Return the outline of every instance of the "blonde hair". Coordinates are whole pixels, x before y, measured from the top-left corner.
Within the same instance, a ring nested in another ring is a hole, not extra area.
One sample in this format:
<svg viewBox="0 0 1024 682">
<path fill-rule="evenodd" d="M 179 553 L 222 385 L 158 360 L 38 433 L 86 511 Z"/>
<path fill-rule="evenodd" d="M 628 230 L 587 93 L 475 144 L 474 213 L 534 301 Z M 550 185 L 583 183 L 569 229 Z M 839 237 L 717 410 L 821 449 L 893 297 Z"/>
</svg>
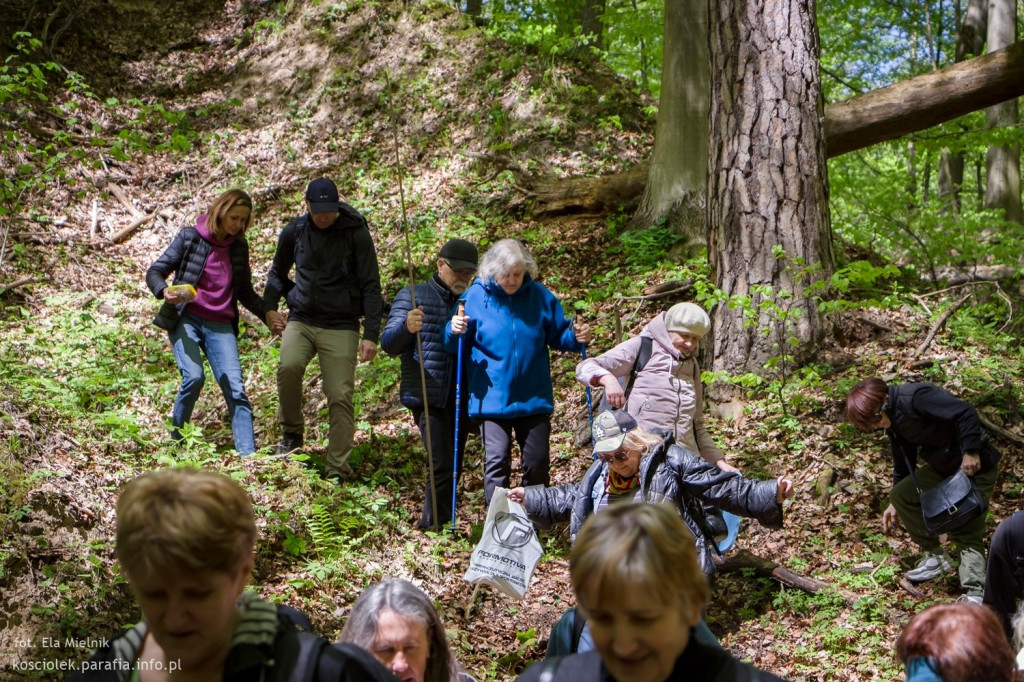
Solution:
<svg viewBox="0 0 1024 682">
<path fill-rule="evenodd" d="M 710 601 L 710 588 L 706 577 L 699 564 L 694 540 L 674 507 L 667 504 L 618 503 L 588 517 L 579 533 L 570 555 L 570 578 L 580 606 L 584 611 L 603 601 L 619 600 L 634 590 L 644 590 L 659 597 L 667 603 L 677 600 L 681 608 L 703 607 Z"/>
<path fill-rule="evenodd" d="M 522 265 L 532 279 L 536 279 L 538 272 L 536 261 L 523 244 L 516 239 L 504 239 L 495 243 L 484 255 L 481 259 L 478 267 L 477 276 L 482 282 L 487 283 L 494 281 L 503 276 L 517 265 Z"/>
<path fill-rule="evenodd" d="M 192 468 L 175 468 L 148 472 L 131 481 L 124 487 L 117 503 L 116 554 L 128 579 L 175 570 L 235 572 L 252 556 L 257 534 L 253 509 L 247 492 L 226 475 Z"/>
<path fill-rule="evenodd" d="M 253 202 L 249 195 L 241 189 L 231 189 L 220 195 L 213 203 L 207 213 L 207 227 L 217 238 L 223 238 L 224 234 L 220 224 L 222 218 L 233 208 L 237 206 L 247 207 L 250 211 L 244 225 L 238 234 L 243 237 L 253 221 Z"/>
</svg>

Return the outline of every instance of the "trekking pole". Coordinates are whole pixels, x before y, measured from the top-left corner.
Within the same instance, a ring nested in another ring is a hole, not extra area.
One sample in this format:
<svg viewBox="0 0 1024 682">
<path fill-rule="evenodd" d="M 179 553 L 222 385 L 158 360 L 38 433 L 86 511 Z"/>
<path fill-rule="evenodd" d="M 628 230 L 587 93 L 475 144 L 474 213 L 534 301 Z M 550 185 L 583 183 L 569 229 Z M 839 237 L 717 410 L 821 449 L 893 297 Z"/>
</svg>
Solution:
<svg viewBox="0 0 1024 682">
<path fill-rule="evenodd" d="M 595 443 L 593 433 L 594 416 L 593 412 L 591 387 L 588 382 L 585 388 L 587 407 L 589 419 L 591 445 L 593 450 Z M 587 354 L 586 350 L 587 344 L 583 343 L 581 346 L 581 353 L 583 362 L 587 359 Z M 575 317 L 579 318 L 579 312 Z"/>
<path fill-rule="evenodd" d="M 452 507 L 450 527 L 453 531 L 456 525 L 457 492 L 459 465 L 460 425 L 462 372 L 463 362 L 463 355 L 465 332 L 459 335 L 457 347 L 455 400 L 453 473 L 452 480 Z M 464 299 L 459 299 L 457 314 L 464 317 L 465 303 Z"/>
<path fill-rule="evenodd" d="M 437 492 L 435 481 L 427 387 L 423 357 L 421 336 L 418 331 L 415 335 L 416 352 L 419 359 L 419 370 L 423 399 L 424 441 L 426 445 L 428 465 L 428 477 L 431 494 L 431 524 L 439 524 L 437 516 Z M 402 222 L 401 226 L 403 234 L 408 273 L 411 311 L 417 308 L 415 293 L 415 279 L 408 228 L 408 223 L 402 178 L 404 170 L 400 155 L 397 117 L 394 113 L 394 105 L 391 109 L 393 140 L 394 144 Z M 389 73 L 384 71 L 388 94 L 393 90 Z"/>
</svg>

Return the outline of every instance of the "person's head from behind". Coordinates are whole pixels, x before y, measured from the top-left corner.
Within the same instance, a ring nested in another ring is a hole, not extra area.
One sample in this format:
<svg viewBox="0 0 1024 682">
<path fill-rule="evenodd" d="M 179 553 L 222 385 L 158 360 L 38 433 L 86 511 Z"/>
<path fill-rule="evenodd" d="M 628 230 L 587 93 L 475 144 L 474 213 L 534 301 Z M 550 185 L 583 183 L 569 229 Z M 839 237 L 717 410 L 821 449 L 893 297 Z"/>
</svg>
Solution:
<svg viewBox="0 0 1024 682">
<path fill-rule="evenodd" d="M 698 349 L 700 341 L 709 331 L 711 325 L 710 316 L 699 306 L 690 302 L 684 302 L 672 306 L 665 314 L 664 321 L 672 346 L 685 358 L 691 357 Z"/>
<path fill-rule="evenodd" d="M 220 195 L 213 203 L 207 213 L 208 219 L 207 227 L 217 239 L 224 239 L 231 236 L 243 236 L 250 226 L 253 219 L 253 203 L 248 194 L 239 189 L 231 189 Z"/>
<path fill-rule="evenodd" d="M 485 283 L 494 282 L 508 295 L 512 295 L 520 289 L 525 279 L 525 275 L 529 274 L 532 279 L 536 279 L 538 270 L 536 262 L 533 257 L 522 243 L 513 239 L 503 239 L 494 244 L 484 255 L 479 264 L 478 277 Z"/>
<path fill-rule="evenodd" d="M 175 468 L 146 473 L 125 485 L 117 504 L 116 552 L 121 568 L 134 592 L 152 635 L 163 651 L 166 661 L 176 660 L 183 670 L 216 664 L 227 653 L 239 617 L 237 601 L 250 576 L 257 533 L 250 497 L 239 485 L 223 474 L 188 468 Z"/>
<path fill-rule="evenodd" d="M 1016 665 L 1015 658 L 998 617 L 988 607 L 966 602 L 939 604 L 927 608 L 911 619 L 895 644 L 898 661 L 907 665 L 908 680 L 926 679 L 929 671 L 938 675 L 943 682 L 1010 682 L 1016 679 Z"/>
<path fill-rule="evenodd" d="M 367 588 L 355 603 L 341 634 L 341 641 L 355 644 L 367 650 L 404 682 L 451 682 L 457 679 L 458 667 L 448 645 L 443 624 L 430 598 L 418 588 L 404 580 L 388 580 Z"/>
<path fill-rule="evenodd" d="M 693 538 L 674 508 L 665 505 L 623 503 L 614 505 L 587 518 L 570 553 L 570 578 L 581 610 L 587 616 L 595 646 L 610 673 L 619 682 L 661 682 L 670 676 L 676 660 L 688 645 L 692 631 L 710 597 L 710 589 L 706 577 L 700 568 Z"/>
<path fill-rule="evenodd" d="M 340 208 L 340 196 L 336 185 L 331 179 L 321 177 L 310 182 L 305 192 L 305 202 L 312 221 L 318 228 L 325 229 L 331 226 L 337 220 Z"/>
<path fill-rule="evenodd" d="M 451 291 L 457 295 L 464 293 L 471 283 L 478 266 L 478 252 L 476 246 L 464 239 L 451 239 L 444 244 L 438 253 L 437 268 L 438 276 Z"/>
<path fill-rule="evenodd" d="M 876 376 L 861 381 L 852 388 L 847 397 L 847 415 L 849 420 L 859 431 L 868 432 L 883 428 L 887 428 L 890 424 L 889 417 L 885 413 L 883 409 L 888 399 L 888 388 L 886 382 Z"/>
<path fill-rule="evenodd" d="M 660 436 L 640 429 L 635 419 L 626 410 L 603 410 L 594 421 L 593 432 L 595 457 L 608 464 L 610 469 L 622 478 L 632 478 L 639 470 L 641 458 L 651 453 L 663 440 Z"/>
</svg>

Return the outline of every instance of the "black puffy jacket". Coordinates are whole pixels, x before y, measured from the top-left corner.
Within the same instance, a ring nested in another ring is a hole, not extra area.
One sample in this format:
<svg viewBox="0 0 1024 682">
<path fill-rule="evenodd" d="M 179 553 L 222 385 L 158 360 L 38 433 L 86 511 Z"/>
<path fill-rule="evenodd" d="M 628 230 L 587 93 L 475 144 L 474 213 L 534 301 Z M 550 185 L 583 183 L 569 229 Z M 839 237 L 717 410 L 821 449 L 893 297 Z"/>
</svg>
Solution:
<svg viewBox="0 0 1024 682">
<path fill-rule="evenodd" d="M 427 385 L 428 406 L 444 408 L 451 404 L 455 387 L 456 367 L 456 356 L 446 352 L 443 341 L 442 333 L 458 299 L 435 274 L 431 281 L 415 285 L 416 306 L 423 308 L 424 316 L 420 342 Z M 405 287 L 397 294 L 381 335 L 381 348 L 391 356 L 401 355 L 401 403 L 408 408 L 423 407 L 423 396 L 415 338 L 406 328 L 405 319 L 413 304 L 409 287 Z"/>
<path fill-rule="evenodd" d="M 641 458 L 639 473 L 641 497 L 645 502 L 654 503 L 672 500 L 696 540 L 698 557 L 703 570 L 709 575 L 715 570 L 710 546 L 700 526 L 689 509 L 692 498 L 697 498 L 723 510 L 742 516 L 756 518 L 762 525 L 775 528 L 782 527 L 783 517 L 781 506 L 776 502 L 778 487 L 777 481 L 752 481 L 737 473 L 724 472 L 691 452 L 675 444 L 657 447 L 655 451 Z M 540 485 L 525 488 L 525 508 L 531 520 L 541 528 L 548 528 L 555 522 L 570 519 L 570 538 L 573 543 L 586 518 L 592 514 L 603 492 L 609 466 L 596 460 L 578 483 L 548 487 Z"/>
<path fill-rule="evenodd" d="M 172 284 L 198 284 L 212 247 L 210 243 L 202 237 L 193 225 L 180 229 L 170 245 L 157 260 L 146 271 L 146 284 L 158 299 L 163 299 L 163 291 L 167 286 L 166 279 L 173 271 L 174 277 Z M 238 238 L 228 247 L 232 270 L 232 282 L 235 313 L 232 323 L 237 337 L 238 331 L 238 314 L 237 305 L 239 301 L 264 323 L 268 308 L 252 286 L 248 244 L 244 238 Z M 152 322 L 159 327 L 169 331 L 175 328 L 188 304 L 171 305 L 165 302 Z"/>
</svg>

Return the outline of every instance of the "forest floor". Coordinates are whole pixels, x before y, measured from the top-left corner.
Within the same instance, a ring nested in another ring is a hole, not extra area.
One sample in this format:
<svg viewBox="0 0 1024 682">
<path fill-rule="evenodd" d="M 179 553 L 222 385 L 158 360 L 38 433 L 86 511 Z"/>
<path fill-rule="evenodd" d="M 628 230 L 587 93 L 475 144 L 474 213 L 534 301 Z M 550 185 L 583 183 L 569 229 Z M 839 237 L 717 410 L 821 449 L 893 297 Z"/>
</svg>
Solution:
<svg viewBox="0 0 1024 682">
<path fill-rule="evenodd" d="M 181 48 L 155 47 L 134 59 L 94 66 L 92 86 L 101 97 L 79 102 L 98 121 L 135 97 L 187 115 L 170 123 L 158 116 L 137 129 L 154 147 L 124 159 L 98 154 L 70 167 L 11 222 L 0 284 L 33 279 L 0 295 L 0 679 L 57 679 L 90 652 L 82 637 L 109 637 L 140 616 L 113 558 L 114 507 L 119 486 L 149 468 L 182 462 L 223 469 L 252 493 L 262 534 L 253 583 L 261 593 L 304 609 L 323 633 L 334 638 L 361 589 L 385 576 L 411 579 L 437 600 L 458 658 L 479 679 L 508 680 L 541 656 L 550 627 L 574 600 L 568 580 L 566 528 L 540 534 L 545 552 L 522 602 L 466 583 L 462 578 L 484 517 L 479 441 L 470 436 L 455 530 L 439 534 L 414 530 L 423 503 L 424 453 L 411 417 L 398 401 L 396 360 L 382 356 L 358 369 L 356 480 L 337 489 L 321 481 L 316 472 L 325 442 L 324 405 L 315 363 L 307 375 L 308 455 L 292 459 L 270 455 L 277 440 L 275 373 L 278 343 L 246 312 L 240 348 L 262 453 L 240 462 L 230 451 L 231 435 L 216 386 L 206 385 L 184 454 L 167 447 L 165 425 L 178 381 L 165 335 L 149 323 L 157 308 L 142 275 L 180 227 L 195 219 L 218 192 L 235 185 L 249 189 L 259 204 L 250 240 L 255 282 L 261 288 L 280 228 L 300 210 L 301 189 L 315 175 L 332 175 L 373 227 L 387 300 L 408 282 L 407 248 L 421 280 L 441 243 L 455 235 L 485 244 L 504 237 L 521 238 L 535 252 L 543 281 L 570 307 L 578 301 L 597 332 L 593 355 L 612 346 L 617 322 L 629 334 L 673 301 L 643 295 L 651 285 L 702 274 L 702 263 L 674 259 L 662 232 L 624 232 L 622 213 L 538 222 L 530 219 L 521 180 L 528 175 L 594 175 L 627 168 L 649 152 L 654 122 L 642 112 L 649 103 L 604 71 L 578 63 L 553 64 L 510 50 L 440 3 L 404 10 L 377 2 L 340 15 L 316 4 L 281 12 L 230 1 Z M 960 594 L 954 577 L 909 588 L 899 578 L 917 556 L 904 531 L 880 531 L 892 470 L 883 437 L 857 434 L 844 419 L 842 396 L 863 375 L 933 380 L 978 405 L 987 419 L 1021 441 L 1019 349 L 976 345 L 944 328 L 910 368 L 939 310 L 953 293 L 917 298 L 894 292 L 831 316 L 828 343 L 809 371 L 752 389 L 741 417 L 708 421 L 731 462 L 754 479 L 790 475 L 798 493 L 786 506 L 786 528 L 774 532 L 745 521 L 737 548 L 821 582 L 826 588 L 813 594 L 748 569 L 721 571 L 706 619 L 727 650 L 790 680 L 897 680 L 892 648 L 906 619 L 931 602 L 953 600 Z M 553 353 L 552 374 L 556 395 L 552 442 L 552 483 L 575 482 L 590 462 L 585 442 L 576 436 L 587 419 L 584 391 L 572 378 L 577 357 Z M 988 527 L 1020 508 L 1024 471 L 1016 442 L 996 439 L 1005 457 Z M 120 244 L 110 240 L 120 228 L 147 214 L 150 218 Z M 89 54 L 67 67 L 83 69 L 103 55 Z M 41 128 L 62 124 L 40 113 Z"/>
</svg>

